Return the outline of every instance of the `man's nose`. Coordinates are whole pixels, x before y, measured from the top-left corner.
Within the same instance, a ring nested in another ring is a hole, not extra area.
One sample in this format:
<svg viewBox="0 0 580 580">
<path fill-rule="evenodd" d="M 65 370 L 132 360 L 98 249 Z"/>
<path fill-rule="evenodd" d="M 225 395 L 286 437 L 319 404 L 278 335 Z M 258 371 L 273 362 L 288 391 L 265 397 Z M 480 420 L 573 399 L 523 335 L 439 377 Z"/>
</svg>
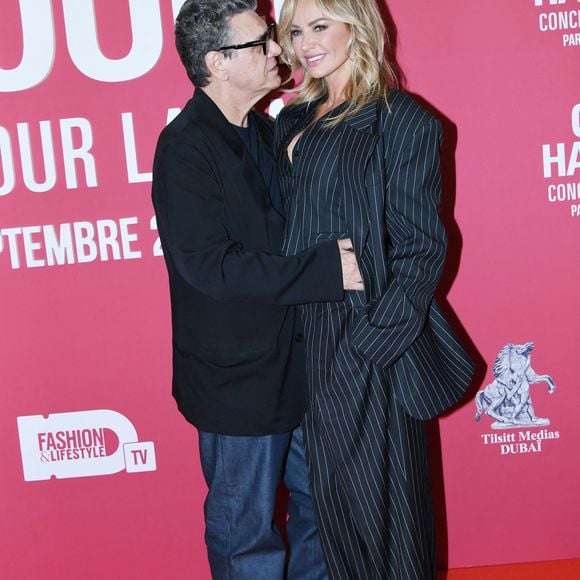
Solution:
<svg viewBox="0 0 580 580">
<path fill-rule="evenodd" d="M 282 50 L 279 44 L 273 40 L 272 39 L 269 43 L 268 50 L 268 56 L 271 57 L 276 57 L 280 55 L 282 51 Z"/>
</svg>

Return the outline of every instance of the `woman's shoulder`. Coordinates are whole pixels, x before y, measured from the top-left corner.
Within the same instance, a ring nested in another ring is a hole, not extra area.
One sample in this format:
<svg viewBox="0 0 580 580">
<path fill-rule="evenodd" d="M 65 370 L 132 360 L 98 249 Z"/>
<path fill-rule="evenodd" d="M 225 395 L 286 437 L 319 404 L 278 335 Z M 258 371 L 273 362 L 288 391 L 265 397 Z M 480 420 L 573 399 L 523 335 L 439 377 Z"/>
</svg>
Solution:
<svg viewBox="0 0 580 580">
<path fill-rule="evenodd" d="M 305 113 L 308 105 L 304 103 L 297 104 L 289 103 L 280 111 L 275 121 L 275 142 L 277 146 L 301 119 Z"/>
<path fill-rule="evenodd" d="M 431 113 L 420 103 L 418 99 L 406 91 L 401 89 L 391 89 L 388 93 L 386 100 L 381 100 L 381 108 L 388 113 L 392 115 L 409 113 L 422 116 L 431 116 Z"/>
<path fill-rule="evenodd" d="M 308 107 L 308 103 L 295 103 L 291 101 L 284 106 L 278 115 L 276 119 L 276 123 L 286 123 L 294 121 L 300 119 Z"/>
<path fill-rule="evenodd" d="M 388 126 L 404 124 L 410 129 L 416 129 L 427 124 L 438 124 L 438 122 L 432 113 L 413 96 L 409 93 L 403 90 L 397 89 L 392 89 L 385 100 L 381 100 L 379 105 L 383 128 Z"/>
</svg>

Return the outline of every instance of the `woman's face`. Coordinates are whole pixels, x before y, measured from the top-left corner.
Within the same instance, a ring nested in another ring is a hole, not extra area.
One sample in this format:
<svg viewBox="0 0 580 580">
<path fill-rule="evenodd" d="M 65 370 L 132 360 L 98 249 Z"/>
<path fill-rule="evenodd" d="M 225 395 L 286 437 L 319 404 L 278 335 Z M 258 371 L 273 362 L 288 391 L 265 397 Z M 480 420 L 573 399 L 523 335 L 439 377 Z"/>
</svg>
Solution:
<svg viewBox="0 0 580 580">
<path fill-rule="evenodd" d="M 299 0 L 296 8 L 291 27 L 291 34 L 293 47 L 301 63 L 313 78 L 323 78 L 336 87 L 343 88 L 347 83 L 350 76 L 352 64 L 348 57 L 348 43 L 350 39 L 350 33 L 346 24 L 332 19 L 326 16 L 317 5 L 315 0 Z"/>
</svg>

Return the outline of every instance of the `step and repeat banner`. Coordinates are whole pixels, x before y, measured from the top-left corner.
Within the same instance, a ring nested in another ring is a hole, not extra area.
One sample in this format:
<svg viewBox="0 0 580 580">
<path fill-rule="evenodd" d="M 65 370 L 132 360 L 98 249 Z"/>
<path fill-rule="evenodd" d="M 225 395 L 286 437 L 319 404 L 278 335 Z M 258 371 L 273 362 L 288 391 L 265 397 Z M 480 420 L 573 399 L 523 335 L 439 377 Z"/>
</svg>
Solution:
<svg viewBox="0 0 580 580">
<path fill-rule="evenodd" d="M 173 47 L 173 22 L 183 0 L 3 0 L 0 27 L 0 377 L 3 403 L 0 408 L 0 576 L 11 579 L 119 579 L 209 578 L 203 535 L 204 482 L 198 465 L 196 432 L 178 413 L 170 393 L 170 318 L 167 279 L 150 198 L 151 167 L 156 137 L 193 93 Z M 460 407 L 433 425 L 433 463 L 441 566 L 456 567 L 580 557 L 580 454 L 580 388 L 575 347 L 580 341 L 577 295 L 580 277 L 580 0 L 415 0 L 390 0 L 384 11 L 404 86 L 436 114 L 446 128 L 443 155 L 445 198 L 442 211 L 451 238 L 448 262 L 440 296 L 479 364 L 474 386 Z M 266 12 L 278 13 L 281 3 L 259 3 Z"/>
</svg>

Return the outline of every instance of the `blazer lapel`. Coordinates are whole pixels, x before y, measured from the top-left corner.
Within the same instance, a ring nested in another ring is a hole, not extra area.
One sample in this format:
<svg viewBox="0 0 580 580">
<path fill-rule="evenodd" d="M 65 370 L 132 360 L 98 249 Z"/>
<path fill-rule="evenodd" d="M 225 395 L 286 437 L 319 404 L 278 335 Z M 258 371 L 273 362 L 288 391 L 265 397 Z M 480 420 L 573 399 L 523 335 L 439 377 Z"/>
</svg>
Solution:
<svg viewBox="0 0 580 580">
<path fill-rule="evenodd" d="M 377 116 L 377 104 L 374 102 L 367 105 L 354 115 L 346 120 L 340 135 L 338 171 L 339 186 L 344 193 L 345 218 L 357 257 L 360 261 L 369 232 L 370 221 L 369 204 L 365 176 L 369 161 L 375 149 L 379 138 L 375 128 Z"/>
<path fill-rule="evenodd" d="M 217 134 L 220 140 L 219 145 L 227 165 L 233 173 L 237 168 L 241 168 L 241 175 L 235 180 L 239 185 L 240 189 L 248 192 L 256 201 L 259 207 L 266 212 L 272 210 L 277 216 L 278 214 L 272 209 L 268 192 L 260 172 L 246 148 L 232 126 L 214 102 L 201 90 L 197 89 L 192 101 L 200 112 L 198 119 L 199 123 L 207 126 L 209 135 Z"/>
</svg>

